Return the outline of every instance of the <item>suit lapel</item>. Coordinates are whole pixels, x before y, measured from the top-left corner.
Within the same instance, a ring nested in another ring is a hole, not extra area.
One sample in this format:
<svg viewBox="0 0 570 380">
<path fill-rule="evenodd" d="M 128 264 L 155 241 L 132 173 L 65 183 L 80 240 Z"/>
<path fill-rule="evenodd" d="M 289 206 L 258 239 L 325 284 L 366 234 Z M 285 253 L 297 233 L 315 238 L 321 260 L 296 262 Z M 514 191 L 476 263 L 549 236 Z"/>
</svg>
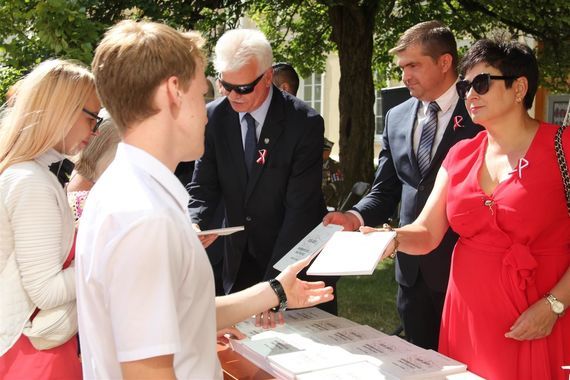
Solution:
<svg viewBox="0 0 570 380">
<path fill-rule="evenodd" d="M 411 108 L 409 113 L 408 118 L 404 125 L 409 126 L 409 130 L 406 133 L 406 145 L 409 157 L 410 162 L 411 162 L 414 169 L 418 174 L 418 177 L 420 177 L 416 154 L 415 155 L 413 144 L 413 138 L 418 110 L 420 105 L 420 101 L 416 99 Z"/>
<path fill-rule="evenodd" d="M 279 90 L 274 87 L 271 101 L 256 148 L 256 158 L 252 166 L 249 180 L 247 183 L 245 200 L 246 204 L 252 193 L 259 178 L 272 159 L 272 154 L 274 154 L 276 145 L 285 125 L 285 118 L 283 104 L 283 98 Z M 265 156 L 264 160 L 260 159 L 263 150 L 265 152 Z"/>
<path fill-rule="evenodd" d="M 461 100 L 460 99 L 457 103 L 450 120 L 447 126 L 441 141 L 431 162 L 430 168 L 428 172 L 432 170 L 432 165 L 437 162 L 441 161 L 445 156 L 451 147 L 456 143 L 457 139 L 457 133 L 455 125 L 458 123 L 462 125 L 466 125 L 471 123 L 470 118 Z M 462 127 L 456 127 L 459 128 L 464 128 Z"/>
</svg>

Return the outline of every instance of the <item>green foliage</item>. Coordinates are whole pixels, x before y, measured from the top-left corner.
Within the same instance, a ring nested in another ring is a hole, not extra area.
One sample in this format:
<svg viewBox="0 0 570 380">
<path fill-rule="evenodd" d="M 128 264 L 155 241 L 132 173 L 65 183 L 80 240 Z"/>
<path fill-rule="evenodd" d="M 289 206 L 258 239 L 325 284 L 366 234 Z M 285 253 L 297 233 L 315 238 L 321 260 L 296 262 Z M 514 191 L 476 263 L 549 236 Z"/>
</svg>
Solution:
<svg viewBox="0 0 570 380">
<path fill-rule="evenodd" d="M 425 2 L 414 0 L 379 1 L 375 29 L 370 31 L 374 36 L 373 71 L 377 73 L 375 78 L 377 87 L 385 86 L 388 79 L 399 79 L 400 72 L 393 62 L 393 56 L 388 53 L 405 30 L 421 21 L 437 19 L 448 25 L 458 38 L 471 41 L 499 34 L 508 38 L 532 38 L 539 41 L 540 47 L 537 52 L 544 85 L 553 91 L 570 91 L 568 80 L 570 69 L 570 2 L 563 0 L 436 0 Z M 305 76 L 312 72 L 321 72 L 324 66 L 326 54 L 338 48 L 330 38 L 331 26 L 328 13 L 332 6 L 362 6 L 364 2 L 316 0 L 303 1 L 297 0 L 268 0 L 253 2 L 252 17 L 272 42 L 276 59 L 290 62 Z"/>
<path fill-rule="evenodd" d="M 11 67 L 2 67 L 0 70 L 0 104 L 4 103 L 6 99 L 6 94 L 9 88 L 13 85 L 22 77 L 23 73 L 22 71 Z"/>
<path fill-rule="evenodd" d="M 327 20 L 327 7 L 320 2 L 314 0 L 304 1 L 270 1 L 255 1 L 250 12 L 252 18 L 272 43 L 275 57 L 275 61 L 285 61 L 291 63 L 299 73 L 301 77 L 305 77 L 314 72 L 324 72 L 326 56 L 336 48 L 330 37 L 331 27 Z"/>
<path fill-rule="evenodd" d="M 51 0 L 47 1 L 33 0 L 20 1 L 14 0 L 4 0 L 0 6 L 0 41 L 4 41 L 0 47 L 0 66 L 10 66 L 20 69 L 28 69 L 42 60 L 52 57 L 62 57 L 79 60 L 87 64 L 91 61 L 94 47 L 101 34 L 103 25 L 89 18 L 85 6 L 81 1 L 69 0 Z"/>
</svg>

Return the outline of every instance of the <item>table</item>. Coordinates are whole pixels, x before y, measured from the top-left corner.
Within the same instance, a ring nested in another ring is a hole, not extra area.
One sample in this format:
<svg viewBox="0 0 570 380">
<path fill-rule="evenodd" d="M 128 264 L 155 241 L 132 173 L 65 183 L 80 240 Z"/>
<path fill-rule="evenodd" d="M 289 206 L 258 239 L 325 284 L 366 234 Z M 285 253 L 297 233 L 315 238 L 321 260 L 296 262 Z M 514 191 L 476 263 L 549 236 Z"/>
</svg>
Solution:
<svg viewBox="0 0 570 380">
<path fill-rule="evenodd" d="M 220 361 L 223 371 L 224 380 L 271 380 L 275 379 L 275 377 L 263 370 L 259 368 L 241 355 L 235 352 L 228 346 L 218 344 L 217 349 L 218 357 Z"/>
</svg>

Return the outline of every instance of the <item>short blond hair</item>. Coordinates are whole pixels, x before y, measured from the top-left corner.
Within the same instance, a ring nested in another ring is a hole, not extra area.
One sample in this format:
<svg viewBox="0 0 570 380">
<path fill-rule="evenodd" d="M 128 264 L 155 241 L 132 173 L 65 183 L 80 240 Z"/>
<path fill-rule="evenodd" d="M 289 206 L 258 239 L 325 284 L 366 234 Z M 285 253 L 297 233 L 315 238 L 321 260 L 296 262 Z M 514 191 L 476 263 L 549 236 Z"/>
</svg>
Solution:
<svg viewBox="0 0 570 380">
<path fill-rule="evenodd" d="M 205 60 L 200 48 L 204 45 L 202 37 L 196 32 L 180 32 L 164 24 L 142 21 L 125 20 L 110 28 L 96 49 L 92 67 L 100 100 L 111 115 L 121 134 L 132 124 L 146 119 L 158 113 L 153 101 L 155 92 L 160 83 L 172 76 L 178 77 L 183 90 L 187 89 L 196 72 L 197 66 Z"/>
<path fill-rule="evenodd" d="M 116 127 L 112 119 L 107 115 L 100 126 L 96 137 L 92 138 L 88 145 L 81 153 L 74 169 L 84 178 L 92 182 L 96 182 L 100 176 L 112 161 L 115 155 L 117 146 L 120 141 L 120 136 Z"/>
<path fill-rule="evenodd" d="M 13 164 L 34 159 L 53 147 L 65 137 L 78 119 L 86 102 L 95 92 L 95 88 L 93 76 L 86 67 L 74 62 L 56 59 L 42 62 L 19 83 L 16 94 L 17 101 L 10 107 L 5 108 L 1 117 L 0 126 L 0 173 Z"/>
</svg>

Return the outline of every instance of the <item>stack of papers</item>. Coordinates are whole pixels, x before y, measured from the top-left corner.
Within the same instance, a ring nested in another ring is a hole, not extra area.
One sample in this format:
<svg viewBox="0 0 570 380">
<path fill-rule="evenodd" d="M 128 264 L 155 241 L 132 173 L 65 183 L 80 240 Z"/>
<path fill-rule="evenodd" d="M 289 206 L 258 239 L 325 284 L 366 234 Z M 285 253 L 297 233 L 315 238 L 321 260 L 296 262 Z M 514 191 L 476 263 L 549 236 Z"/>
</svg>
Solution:
<svg viewBox="0 0 570 380">
<path fill-rule="evenodd" d="M 282 272 L 287 266 L 307 257 L 316 255 L 321 251 L 324 246 L 330 239 L 334 233 L 343 229 L 343 227 L 339 225 L 334 225 L 332 224 L 325 226 L 321 223 L 314 228 L 311 232 L 296 245 L 283 257 L 274 266 L 274 268 Z"/>
<path fill-rule="evenodd" d="M 221 236 L 224 236 L 232 234 L 236 232 L 242 231 L 246 228 L 243 226 L 237 226 L 233 227 L 228 227 L 215 229 L 200 231 L 196 232 L 198 236 L 205 235 L 213 234 Z"/>
<path fill-rule="evenodd" d="M 335 316 L 315 308 L 284 311 L 286 323 L 274 329 L 265 329 L 255 326 L 253 318 L 235 326 L 247 335 L 248 339 L 231 341 L 233 349 L 266 371 L 281 379 L 300 379 L 304 380 L 331 379 L 410 379 L 441 379 L 445 378 L 472 379 L 478 377 L 466 371 L 466 365 L 431 350 L 425 350 L 395 336 L 390 336 L 365 325 L 360 325 L 347 319 Z"/>
<path fill-rule="evenodd" d="M 359 232 L 338 231 L 334 234 L 309 268 L 306 274 L 313 275 L 333 275 L 337 276 L 346 275 L 369 275 L 373 273 L 377 266 L 387 246 L 396 237 L 396 232 L 391 231 L 381 232 L 374 232 L 366 234 Z"/>
<path fill-rule="evenodd" d="M 308 270 L 306 274 L 323 276 L 362 275 L 369 275 L 373 273 L 389 243 L 395 238 L 397 232 L 389 231 L 375 232 L 367 234 L 356 232 L 342 231 L 342 226 L 336 225 L 325 226 L 321 223 L 274 265 L 275 269 L 282 271 L 289 265 L 307 257 L 318 256 Z"/>
</svg>

